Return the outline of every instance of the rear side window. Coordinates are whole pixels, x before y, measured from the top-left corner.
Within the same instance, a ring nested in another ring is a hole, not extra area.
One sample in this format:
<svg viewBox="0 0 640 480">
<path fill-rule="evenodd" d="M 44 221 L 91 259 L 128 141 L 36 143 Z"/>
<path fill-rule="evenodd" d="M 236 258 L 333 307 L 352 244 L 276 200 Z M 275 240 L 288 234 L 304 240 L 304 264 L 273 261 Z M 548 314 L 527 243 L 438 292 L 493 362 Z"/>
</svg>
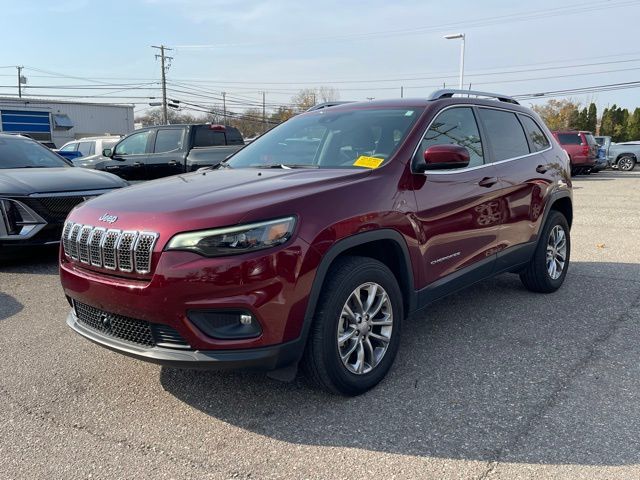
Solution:
<svg viewBox="0 0 640 480">
<path fill-rule="evenodd" d="M 534 152 L 538 152 L 549 148 L 550 144 L 548 139 L 536 122 L 531 118 L 527 116 L 522 115 L 520 118 L 530 142 L 532 148 Z"/>
<path fill-rule="evenodd" d="M 229 145 L 243 145 L 244 143 L 243 138 L 239 131 L 236 128 L 232 127 L 226 127 L 226 133 L 227 141 Z"/>
<path fill-rule="evenodd" d="M 480 108 L 480 117 L 486 130 L 494 155 L 494 161 L 499 161 L 526 155 L 530 153 L 526 137 L 523 129 L 515 113 L 499 110 Z"/>
<path fill-rule="evenodd" d="M 478 166 L 484 163 L 484 157 L 483 148 L 478 128 L 474 114 L 471 108 L 467 107 L 458 107 L 446 110 L 439 114 L 432 123 L 429 129 L 422 140 L 420 147 L 416 155 L 422 156 L 427 148 L 436 145 L 454 144 L 464 147 L 468 150 L 470 157 L 469 167 Z"/>
<path fill-rule="evenodd" d="M 591 134 L 583 134 L 586 140 L 586 143 L 591 146 L 597 145 L 597 143 L 593 135 Z"/>
<path fill-rule="evenodd" d="M 92 147 L 94 143 L 95 142 L 80 142 L 77 149 L 83 156 L 87 156 L 92 154 Z"/>
<path fill-rule="evenodd" d="M 157 131 L 155 143 L 154 153 L 164 153 L 181 150 L 183 145 L 184 129 L 182 128 L 175 128 L 171 129 L 161 129 Z"/>
<path fill-rule="evenodd" d="M 226 144 L 225 139 L 225 132 L 220 130 L 213 130 L 206 126 L 196 127 L 194 142 L 194 147 L 222 146 Z"/>
<path fill-rule="evenodd" d="M 562 134 L 561 132 L 558 136 L 558 140 L 560 144 L 565 145 L 582 145 L 582 140 L 580 135 L 576 133 L 568 133 Z"/>
</svg>

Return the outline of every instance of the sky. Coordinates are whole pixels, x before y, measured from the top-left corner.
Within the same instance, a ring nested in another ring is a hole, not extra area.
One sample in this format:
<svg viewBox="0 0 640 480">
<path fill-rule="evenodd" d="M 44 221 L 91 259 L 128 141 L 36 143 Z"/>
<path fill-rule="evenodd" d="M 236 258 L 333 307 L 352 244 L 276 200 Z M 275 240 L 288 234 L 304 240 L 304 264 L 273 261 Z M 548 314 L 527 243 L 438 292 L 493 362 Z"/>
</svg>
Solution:
<svg viewBox="0 0 640 480">
<path fill-rule="evenodd" d="M 199 108 L 221 103 L 221 91 L 226 91 L 227 108 L 238 111 L 261 104 L 264 91 L 268 110 L 289 102 L 299 89 L 326 86 L 337 88 L 341 100 L 361 100 L 399 97 L 402 86 L 406 97 L 424 97 L 442 85 L 457 89 L 460 48 L 460 40 L 444 40 L 444 34 L 464 33 L 466 37 L 465 62 L 465 87 L 514 95 L 548 92 L 639 81 L 637 88 L 565 95 L 583 104 L 595 100 L 600 110 L 615 103 L 628 108 L 640 107 L 640 45 L 636 40 L 640 16 L 640 0 L 606 0 L 517 2 L 502 0 L 432 2 L 427 0 L 366 1 L 306 0 L 233 1 L 229 0 L 139 0 L 99 2 L 87 0 L 21 1 L 0 0 L 2 16 L 0 66 L 0 95 L 17 95 L 17 65 L 23 65 L 27 82 L 24 95 L 61 98 L 80 97 L 79 101 L 134 103 L 141 114 L 160 96 L 160 66 L 151 45 L 167 45 L 173 58 L 167 73 L 170 97 Z M 547 101 L 536 99 L 521 102 L 527 105 Z"/>
</svg>

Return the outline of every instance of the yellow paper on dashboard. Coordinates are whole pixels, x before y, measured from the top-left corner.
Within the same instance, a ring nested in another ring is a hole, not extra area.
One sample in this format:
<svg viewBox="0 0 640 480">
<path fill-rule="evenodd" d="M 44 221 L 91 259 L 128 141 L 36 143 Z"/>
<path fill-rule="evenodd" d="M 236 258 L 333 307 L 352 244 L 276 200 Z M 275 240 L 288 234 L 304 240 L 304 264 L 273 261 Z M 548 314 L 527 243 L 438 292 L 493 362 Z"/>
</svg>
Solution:
<svg viewBox="0 0 640 480">
<path fill-rule="evenodd" d="M 384 161 L 384 159 L 373 157 L 364 156 L 360 156 L 354 163 L 353 165 L 356 166 L 374 169 L 379 167 Z"/>
</svg>

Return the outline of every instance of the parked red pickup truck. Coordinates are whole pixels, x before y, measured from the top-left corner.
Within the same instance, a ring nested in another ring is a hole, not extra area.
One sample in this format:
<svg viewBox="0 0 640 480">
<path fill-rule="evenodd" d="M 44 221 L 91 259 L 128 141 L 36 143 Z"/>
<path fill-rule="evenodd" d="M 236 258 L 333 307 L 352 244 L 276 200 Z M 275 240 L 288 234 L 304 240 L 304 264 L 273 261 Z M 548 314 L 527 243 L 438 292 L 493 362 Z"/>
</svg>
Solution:
<svg viewBox="0 0 640 480">
<path fill-rule="evenodd" d="M 343 104 L 301 114 L 273 129 L 214 168 L 138 185 L 94 199 L 73 210 L 64 227 L 59 276 L 72 309 L 66 321 L 77 333 L 105 347 L 144 360 L 181 367 L 219 368 L 248 367 L 270 370 L 281 379 L 293 374 L 300 363 L 314 381 L 331 391 L 353 396 L 375 386 L 390 369 L 400 344 L 400 330 L 407 315 L 448 294 L 502 272 L 517 272 L 526 288 L 536 292 L 553 292 L 562 285 L 569 265 L 572 194 L 568 159 L 537 115 L 507 96 L 472 91 L 442 90 L 425 99 L 405 99 Z"/>
</svg>

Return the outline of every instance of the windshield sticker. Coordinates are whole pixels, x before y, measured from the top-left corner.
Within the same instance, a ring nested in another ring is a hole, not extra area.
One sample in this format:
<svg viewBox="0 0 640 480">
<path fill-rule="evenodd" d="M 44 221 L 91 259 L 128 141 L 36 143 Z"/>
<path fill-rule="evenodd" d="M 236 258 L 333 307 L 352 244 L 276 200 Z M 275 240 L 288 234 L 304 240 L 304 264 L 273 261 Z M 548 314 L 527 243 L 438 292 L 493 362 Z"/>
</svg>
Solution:
<svg viewBox="0 0 640 480">
<path fill-rule="evenodd" d="M 352 165 L 362 167 L 373 169 L 378 168 L 384 161 L 384 159 L 380 158 L 364 156 L 360 156 Z"/>
<path fill-rule="evenodd" d="M 414 113 L 414 111 L 412 110 L 410 110 L 406 112 L 405 115 L 405 116 L 409 117 L 413 115 Z"/>
</svg>

